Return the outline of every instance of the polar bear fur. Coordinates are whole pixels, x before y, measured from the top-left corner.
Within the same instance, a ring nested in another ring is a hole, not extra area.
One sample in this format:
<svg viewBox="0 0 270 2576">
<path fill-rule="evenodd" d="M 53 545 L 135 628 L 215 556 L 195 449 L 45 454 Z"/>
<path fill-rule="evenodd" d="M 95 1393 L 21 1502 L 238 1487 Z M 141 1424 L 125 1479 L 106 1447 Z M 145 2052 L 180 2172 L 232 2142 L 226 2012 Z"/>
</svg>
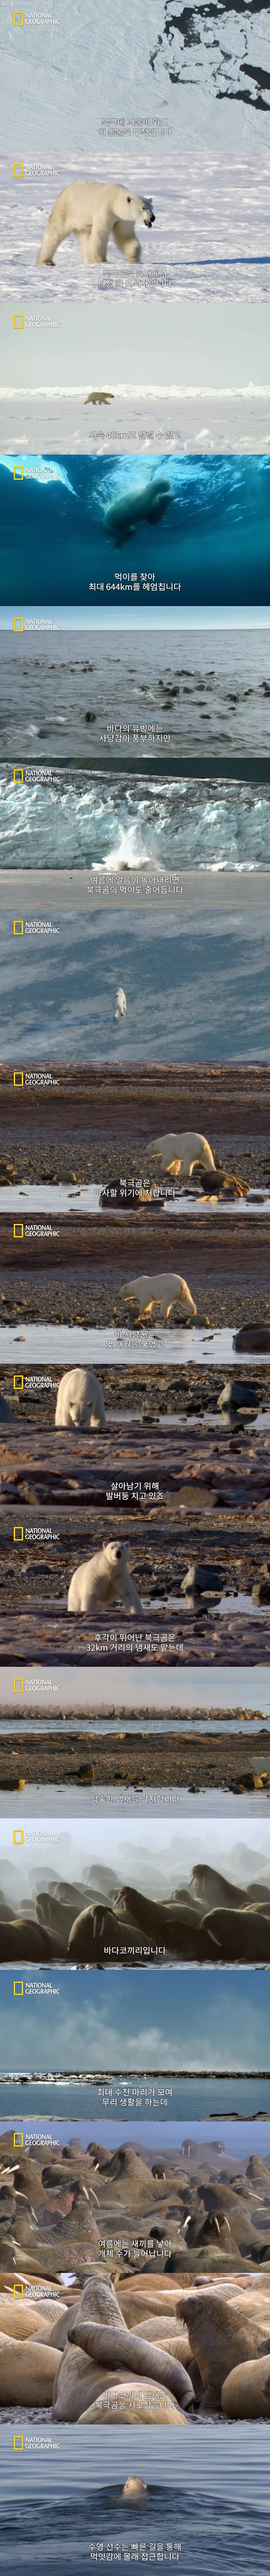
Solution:
<svg viewBox="0 0 270 2576">
<path fill-rule="evenodd" d="M 72 1576 L 68 1596 L 68 1611 L 74 1613 L 86 1613 L 100 1607 L 111 1608 L 114 1603 L 119 1600 L 123 1601 L 126 1610 L 143 1614 L 143 1606 L 133 1584 L 129 1569 L 129 1549 L 125 1543 L 113 1541 L 105 1544 L 88 1560 L 79 1565 Z"/>
<path fill-rule="evenodd" d="M 181 1134 L 177 1135 L 173 1133 L 153 1140 L 149 1150 L 158 1157 L 161 1162 L 163 1173 L 170 1172 L 174 1177 L 180 1174 L 183 1180 L 190 1178 L 195 1164 L 199 1163 L 205 1169 L 216 1170 L 213 1154 L 208 1142 L 203 1135 L 195 1131 L 185 1131 Z"/>
<path fill-rule="evenodd" d="M 136 194 L 129 194 L 124 187 L 116 185 L 113 178 L 109 184 L 86 181 L 71 182 L 55 200 L 45 231 L 36 264 L 54 264 L 54 253 L 62 242 L 72 233 L 79 236 L 83 260 L 87 264 L 106 264 L 108 244 L 111 233 L 124 259 L 133 264 L 140 262 L 141 251 L 134 227 L 136 219 L 149 229 L 155 220 L 151 205 Z"/>
<path fill-rule="evenodd" d="M 167 1322 L 173 1305 L 177 1302 L 180 1306 L 180 1313 L 183 1318 L 190 1320 L 196 1316 L 196 1307 L 186 1283 L 179 1275 L 165 1272 L 151 1276 L 146 1274 L 126 1284 L 121 1293 L 125 1299 L 129 1298 L 139 1304 L 140 1321 L 152 1315 L 154 1305 L 160 1306 L 160 1322 Z"/>
<path fill-rule="evenodd" d="M 59 1383 L 55 1417 L 56 1427 L 73 1429 L 89 1428 L 88 1416 L 90 1411 L 90 1427 L 103 1429 L 107 1426 L 102 1386 L 96 1376 L 88 1369 L 75 1367 L 64 1374 Z"/>
<path fill-rule="evenodd" d="M 119 986 L 116 993 L 116 1003 L 114 1015 L 115 1021 L 126 1015 L 127 1009 L 127 1005 L 125 992 L 123 987 Z"/>
</svg>

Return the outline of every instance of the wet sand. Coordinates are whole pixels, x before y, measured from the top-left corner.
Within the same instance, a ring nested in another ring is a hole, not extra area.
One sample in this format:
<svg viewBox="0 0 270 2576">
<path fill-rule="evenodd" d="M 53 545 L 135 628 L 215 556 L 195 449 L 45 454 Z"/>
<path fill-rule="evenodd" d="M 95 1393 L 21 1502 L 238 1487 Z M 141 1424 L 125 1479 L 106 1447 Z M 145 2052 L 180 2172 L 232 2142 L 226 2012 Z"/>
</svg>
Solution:
<svg viewBox="0 0 270 2576">
<path fill-rule="evenodd" d="M 141 1735 L 126 1734 L 123 1724 L 106 1739 L 106 1734 L 99 1733 L 98 1742 L 91 1722 L 82 1737 L 78 1733 L 36 1734 L 33 1710 L 33 1733 L 24 1734 L 23 1727 L 15 1745 L 7 1735 L 0 1735 L 0 1801 L 2 1792 L 18 1794 L 22 1777 L 25 1785 L 78 1787 L 82 1789 L 120 1785 L 131 1787 L 140 1794 L 143 1787 L 188 1789 L 191 1796 L 216 1789 L 238 1796 L 268 1794 L 270 1787 L 270 1752 L 269 1735 L 258 1718 L 255 1746 L 251 1737 L 246 1742 L 245 1723 L 240 1738 L 226 1731 L 226 1718 L 222 1735 L 215 1734 L 214 1718 L 211 1739 L 197 1732 L 195 1719 L 186 1734 L 184 1719 L 181 1731 L 177 1735 L 164 1728 L 163 1735 L 151 1734 L 151 1742 Z M 247 1723 L 249 1711 L 241 1714 Z"/>
</svg>

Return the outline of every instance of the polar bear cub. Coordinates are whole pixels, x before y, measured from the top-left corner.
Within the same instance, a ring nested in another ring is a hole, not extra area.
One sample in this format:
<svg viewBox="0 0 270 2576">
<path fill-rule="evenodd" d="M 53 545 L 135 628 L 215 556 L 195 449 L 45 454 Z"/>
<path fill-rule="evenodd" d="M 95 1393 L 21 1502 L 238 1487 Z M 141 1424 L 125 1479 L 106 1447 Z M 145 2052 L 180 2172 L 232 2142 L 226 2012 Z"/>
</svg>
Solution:
<svg viewBox="0 0 270 2576">
<path fill-rule="evenodd" d="M 166 1323 L 173 1305 L 177 1302 L 180 1306 L 180 1313 L 184 1318 L 196 1316 L 196 1307 L 186 1283 L 180 1275 L 165 1272 L 151 1276 L 143 1275 L 125 1285 L 121 1292 L 125 1299 L 130 1298 L 138 1303 L 141 1320 L 152 1314 L 154 1305 L 160 1306 L 160 1322 Z"/>
<path fill-rule="evenodd" d="M 108 243 L 111 233 L 123 257 L 130 263 L 139 263 L 141 251 L 134 227 L 136 219 L 149 229 L 155 220 L 151 204 L 135 194 L 128 193 L 124 187 L 115 185 L 113 178 L 110 183 L 103 185 L 96 182 L 78 181 L 67 185 L 55 201 L 44 234 L 36 264 L 54 264 L 54 252 L 71 233 L 78 235 L 83 259 L 86 264 L 106 264 Z"/>
<path fill-rule="evenodd" d="M 72 1576 L 68 1596 L 68 1612 L 85 1613 L 99 1607 L 111 1608 L 116 1601 L 122 1600 L 126 1610 L 143 1614 L 143 1606 L 133 1584 L 129 1568 L 129 1548 L 124 1542 L 113 1541 L 106 1543 L 88 1560 L 79 1565 Z"/>
<path fill-rule="evenodd" d="M 163 1173 L 170 1172 L 174 1177 L 180 1174 L 183 1180 L 190 1178 L 195 1164 L 200 1163 L 206 1169 L 216 1170 L 213 1154 L 208 1142 L 202 1134 L 191 1131 L 185 1131 L 180 1136 L 172 1133 L 154 1140 L 149 1149 L 153 1154 L 157 1155 L 161 1163 Z"/>
<path fill-rule="evenodd" d="M 64 1374 L 59 1383 L 55 1417 L 56 1427 L 75 1429 L 89 1428 L 88 1416 L 91 1407 L 90 1418 L 91 1428 L 105 1429 L 106 1425 L 106 1418 L 102 1386 L 91 1370 L 76 1366 Z"/>
</svg>

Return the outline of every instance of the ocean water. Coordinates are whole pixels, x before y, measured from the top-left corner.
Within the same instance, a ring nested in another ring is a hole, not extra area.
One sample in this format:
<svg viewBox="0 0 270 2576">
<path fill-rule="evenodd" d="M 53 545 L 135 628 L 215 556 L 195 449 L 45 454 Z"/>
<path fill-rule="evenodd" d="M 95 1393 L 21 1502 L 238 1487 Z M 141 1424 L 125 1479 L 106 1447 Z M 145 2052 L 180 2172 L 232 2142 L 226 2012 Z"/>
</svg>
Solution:
<svg viewBox="0 0 270 2576">
<path fill-rule="evenodd" d="M 98 2119 L 115 2109 L 120 2117 L 139 2112 L 140 2120 L 147 2121 L 156 2108 L 160 2117 L 183 2117 L 192 2122 L 207 2118 L 212 2121 L 251 2119 L 257 2124 L 262 2116 L 269 2119 L 270 2107 L 270 2076 L 234 2076 L 162 2076 L 141 2077 L 132 2074 L 106 2078 L 61 2076 L 53 2077 L 53 2102 L 51 2095 L 51 2078 L 9 2078 L 0 2092 L 0 2103 L 6 2123 L 14 2117 L 14 2127 L 20 2120 L 29 2122 L 31 2115 L 36 2127 L 36 2118 L 51 2122 L 56 2115 L 65 2120 Z M 1 2456 L 1 2426 L 0 2422 L 0 2460 Z M 166 2449 L 170 2437 L 166 2432 Z M 256 2151 L 255 2136 L 252 2147 Z"/>
<path fill-rule="evenodd" d="M 174 0 L 148 0 L 147 13 L 143 0 L 137 0 L 136 12 L 127 0 L 124 24 L 121 0 L 116 0 L 112 17 L 111 0 L 92 3 L 90 42 L 88 0 L 63 0 L 59 11 L 56 0 L 51 12 L 27 15 L 22 33 L 7 22 L 2 41 L 3 133 L 13 161 L 17 135 L 35 167 L 38 149 L 53 168 L 60 153 L 95 153 L 101 137 L 112 142 L 114 157 L 130 155 L 130 142 L 147 138 L 150 159 L 170 136 L 183 155 L 204 150 L 259 158 L 268 151 L 269 10 L 261 0 L 245 0 L 228 9 L 222 0 L 177 10 Z"/>
<path fill-rule="evenodd" d="M 14 481 L 13 456 L 0 462 L 1 605 L 20 598 L 25 608 L 33 608 L 42 599 L 44 607 L 87 604 L 108 611 L 115 603 L 172 607 L 189 605 L 270 606 L 270 461 L 266 456 L 177 458 L 168 452 L 143 459 L 78 457 L 19 459 L 24 475 Z"/>
<path fill-rule="evenodd" d="M 266 2576 L 269 2535 L 269 2481 L 266 2453 L 265 2470 L 260 2494 L 252 2487 L 247 2452 L 245 2458 L 245 2473 L 233 2475 L 233 2461 L 228 2472 L 226 2425 L 223 2434 L 224 2456 L 222 2477 L 222 2451 L 219 2460 L 219 2489 L 204 2480 L 200 2483 L 196 2466 L 196 2423 L 190 2429 L 189 2468 L 182 2469 L 181 2438 L 182 2426 L 178 2429 L 179 2465 L 175 2458 L 175 2486 L 159 2480 L 132 2510 L 123 2501 L 121 2485 L 112 2477 L 109 2485 L 101 2483 L 99 2492 L 91 2493 L 91 2467 L 85 2480 L 82 2465 L 73 2496 L 69 2483 L 67 2493 L 63 2474 L 54 2479 L 51 2499 L 49 2460 L 40 2473 L 41 2494 L 35 2490 L 24 2500 L 21 2477 L 17 2496 L 10 2478 L 10 2493 L 1 2513 L 5 2570 L 28 2576 L 39 2564 L 40 2576 L 48 2576 L 57 2566 L 69 2576 L 100 2568 L 100 2543 L 103 2563 L 117 2566 L 117 2544 L 120 2540 L 120 2567 L 129 2558 L 141 2569 L 145 2564 L 145 2549 L 160 2563 L 161 2538 L 163 2542 L 166 2565 L 166 2543 L 176 2550 L 180 2541 L 179 2566 L 183 2565 L 187 2576 L 197 2576 L 198 2558 L 207 2566 L 210 2576 L 216 2576 L 217 2560 L 223 2576 Z M 253 2474 L 256 2478 L 256 2455 L 253 2450 Z M 161 2448 L 164 2453 L 164 2426 L 161 2430 Z"/>
<path fill-rule="evenodd" d="M 220 146 L 220 155 L 185 152 L 185 162 L 164 136 L 163 142 L 141 144 L 132 136 L 126 146 L 120 133 L 117 146 L 100 141 L 98 149 L 79 152 L 79 159 L 59 136 L 55 169 L 33 163 L 14 181 L 9 158 L 0 155 L 1 246 L 0 251 L 1 298 L 21 300 L 46 312 L 46 333 L 51 335 L 55 304 L 62 298 L 93 304 L 112 291 L 141 303 L 151 284 L 151 296 L 172 298 L 190 292 L 206 295 L 260 300 L 269 295 L 270 257 L 269 161 L 264 138 L 259 162 L 241 150 L 240 163 L 233 152 L 229 158 Z M 108 186 L 115 175 L 116 184 L 129 186 L 141 199 L 152 199 L 155 223 L 149 230 L 137 219 L 136 228 L 140 251 L 140 268 L 125 264 L 111 234 L 106 266 L 85 265 L 74 234 L 61 245 L 51 268 L 37 266 L 37 256 L 52 206 L 65 185 L 79 178 Z M 39 116 L 38 139 L 40 151 L 41 121 Z M 34 57 L 37 64 L 37 34 Z"/>
<path fill-rule="evenodd" d="M 139 903 L 123 908 L 120 878 L 116 911 L 96 904 L 90 917 L 83 912 L 62 912 L 55 924 L 56 935 L 14 937 L 4 914 L 1 923 L 1 1055 L 13 1062 L 15 1025 L 18 1061 L 89 1063 L 89 1058 L 126 1067 L 131 1062 L 179 1063 L 269 1060 L 270 904 L 244 910 L 240 877 L 237 913 L 230 906 L 221 914 L 215 902 L 215 881 L 210 890 L 207 874 L 203 907 L 184 909 L 170 897 L 144 909 Z M 127 1003 L 126 1016 L 115 1021 L 116 991 L 122 983 Z M 238 1216 L 246 1203 L 239 1202 Z M 10 1190 L 6 1198 L 11 1210 Z M 44 1190 L 40 1202 L 45 1209 Z M 147 1173 L 147 1152 L 143 1168 Z"/>
<path fill-rule="evenodd" d="M 106 860 L 138 869 L 145 861 L 186 865 L 264 863 L 270 853 L 269 789 L 232 781 L 234 757 L 246 759 L 248 776 L 252 758 L 270 759 L 269 627 L 250 627 L 247 614 L 246 626 L 161 628 L 133 626 L 80 631 L 63 627 L 39 632 L 30 626 L 22 635 L 0 627 L 0 758 L 11 761 L 11 781 L 1 772 L 1 868 L 12 864 L 51 868 Z M 215 786 L 203 778 L 174 780 L 152 779 L 145 790 L 144 760 L 155 759 L 167 774 L 173 761 L 217 762 Z M 90 762 L 94 772 L 96 757 L 104 775 L 57 773 L 57 762 Z M 17 762 L 30 765 L 22 789 L 13 788 L 14 744 Z M 119 753 L 125 776 L 106 777 L 106 772 Z M 50 763 L 56 771 L 52 784 L 58 794 L 43 797 Z M 223 755 L 231 764 L 232 778 L 225 783 L 222 774 Z M 137 763 L 136 780 L 129 767 Z"/>
</svg>

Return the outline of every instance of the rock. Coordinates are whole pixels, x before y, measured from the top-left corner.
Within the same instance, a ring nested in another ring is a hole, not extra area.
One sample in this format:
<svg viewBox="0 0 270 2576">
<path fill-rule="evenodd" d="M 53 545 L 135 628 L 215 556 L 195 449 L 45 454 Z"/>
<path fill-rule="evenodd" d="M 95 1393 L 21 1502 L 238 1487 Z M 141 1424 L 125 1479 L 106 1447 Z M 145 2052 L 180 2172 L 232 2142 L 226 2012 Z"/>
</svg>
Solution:
<svg viewBox="0 0 270 2576">
<path fill-rule="evenodd" d="M 243 1324 L 233 1338 L 233 1347 L 238 1351 L 247 1351 L 259 1355 L 270 1350 L 270 1323 L 261 1324 L 253 1325 Z"/>
<path fill-rule="evenodd" d="M 270 2419 L 270 2349 L 268 2353 L 245 2362 L 231 2370 L 223 2384 L 221 2397 L 222 2411 L 229 2419 L 245 2420 Z"/>
<path fill-rule="evenodd" d="M 52 2405 L 56 2363 L 58 2356 L 43 2341 L 39 2342 L 32 2337 L 20 2342 L 0 2332 L 0 2407 L 19 2405 L 28 2408 Z"/>
</svg>

